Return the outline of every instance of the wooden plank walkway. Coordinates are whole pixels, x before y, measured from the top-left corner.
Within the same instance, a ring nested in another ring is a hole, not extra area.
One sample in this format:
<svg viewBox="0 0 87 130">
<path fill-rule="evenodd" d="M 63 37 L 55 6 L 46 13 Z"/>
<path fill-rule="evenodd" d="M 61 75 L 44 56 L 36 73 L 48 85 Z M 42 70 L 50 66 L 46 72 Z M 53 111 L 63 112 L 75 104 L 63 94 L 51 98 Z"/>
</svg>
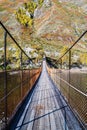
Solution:
<svg viewBox="0 0 87 130">
<path fill-rule="evenodd" d="M 44 60 L 43 62 L 43 68 L 42 73 L 38 82 L 36 85 L 35 89 L 32 94 L 31 98 L 26 106 L 26 107 L 15 129 L 16 130 L 84 130 L 81 127 L 81 126 L 78 121 L 73 114 L 70 109 L 67 105 L 65 101 L 49 77 L 46 68 L 46 64 Z"/>
</svg>

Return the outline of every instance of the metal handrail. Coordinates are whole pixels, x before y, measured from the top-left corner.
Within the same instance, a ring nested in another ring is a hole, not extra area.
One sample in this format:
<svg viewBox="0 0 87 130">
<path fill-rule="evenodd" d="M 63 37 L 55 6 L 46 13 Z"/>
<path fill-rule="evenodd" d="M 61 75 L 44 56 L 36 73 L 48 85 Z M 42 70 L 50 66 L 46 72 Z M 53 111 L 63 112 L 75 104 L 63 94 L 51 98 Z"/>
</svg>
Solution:
<svg viewBox="0 0 87 130">
<path fill-rule="evenodd" d="M 11 33 L 10 33 L 1 21 L 0 20 L 0 24 L 6 32 L 14 42 L 18 47 L 28 58 L 28 59 L 32 61 L 32 60 L 25 52 L 18 43 L 14 38 Z"/>
<path fill-rule="evenodd" d="M 85 117 L 86 112 L 86 108 L 85 105 L 86 107 L 86 102 L 87 94 L 83 91 L 77 87 L 76 88 L 75 84 L 71 84 L 69 74 L 68 77 L 65 79 L 63 74 L 67 75 L 66 74 L 65 72 L 64 74 L 62 70 L 61 72 L 57 69 L 51 69 L 48 65 L 47 69 L 50 76 L 57 87 L 58 87 L 60 94 L 62 94 L 63 97 L 67 102 L 76 116 L 77 118 L 80 122 L 82 126 L 83 129 L 84 127 L 84 130 L 87 123 L 86 116 Z M 77 78 L 78 80 L 78 77 Z"/>
</svg>

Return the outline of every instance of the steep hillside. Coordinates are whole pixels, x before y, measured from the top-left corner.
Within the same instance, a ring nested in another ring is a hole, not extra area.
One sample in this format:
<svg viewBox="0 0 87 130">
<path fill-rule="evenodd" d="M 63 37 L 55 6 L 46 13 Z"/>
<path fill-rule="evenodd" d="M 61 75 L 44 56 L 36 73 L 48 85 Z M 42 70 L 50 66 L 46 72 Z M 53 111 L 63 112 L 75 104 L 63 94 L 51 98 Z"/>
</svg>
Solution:
<svg viewBox="0 0 87 130">
<path fill-rule="evenodd" d="M 82 13 L 82 9 L 74 5 L 75 4 L 67 3 L 65 5 L 65 2 L 61 4 L 62 3 L 55 1 L 57 0 L 53 0 L 51 3 L 51 5 L 46 7 L 47 6 L 44 6 L 36 12 L 41 12 L 39 16 L 38 17 L 35 21 L 36 35 L 40 37 L 47 38 L 49 40 L 57 40 L 62 42 L 66 44 L 67 42 L 70 43 L 68 42 L 73 42 L 75 38 L 76 39 L 79 35 L 80 37 L 80 34 L 86 30 L 87 22 L 86 24 L 86 19 L 85 17 L 86 15 Z"/>
<path fill-rule="evenodd" d="M 31 48 L 35 48 L 35 46 L 41 46 L 39 47 L 43 48 L 44 52 L 48 55 L 58 56 L 58 54 L 63 47 L 64 46 L 71 46 L 77 39 L 87 28 L 87 7 L 86 9 L 87 4 L 86 0 L 76 0 L 78 1 L 72 0 L 44 0 L 43 5 L 38 7 L 37 8 L 34 13 L 34 21 L 33 32 L 30 31 L 28 27 L 25 27 L 19 23 L 15 17 L 15 13 L 13 12 L 17 11 L 18 8 L 22 6 L 23 3 L 29 1 L 27 0 L 10 0 L 4 1 L 6 0 L 1 0 L 0 3 L 0 19 L 6 26 L 23 47 L 28 46 Z M 87 42 L 87 37 L 86 37 L 79 43 L 78 44 L 78 50 L 83 51 L 87 45 L 86 40 Z"/>
<path fill-rule="evenodd" d="M 61 2 L 56 0 L 52 0 L 49 5 L 43 5 L 43 7 L 42 8 L 37 10 L 37 12 L 35 12 L 36 16 L 35 23 L 36 32 L 36 36 L 41 37 L 45 39 L 46 39 L 51 42 L 54 41 L 56 45 L 61 46 L 59 45 L 64 45 L 71 46 L 77 39 L 87 28 L 87 20 L 86 16 L 87 16 L 86 12 L 84 13 L 83 9 L 79 6 L 78 6 L 73 2 L 72 4 L 72 1 L 64 2 L 66 1 Z M 79 43 L 78 44 L 78 49 L 80 49 L 81 51 L 82 47 L 84 52 L 84 48 L 87 46 L 86 43 L 86 36 L 85 40 L 83 40 Z M 80 44 L 83 43 L 83 45 Z"/>
</svg>

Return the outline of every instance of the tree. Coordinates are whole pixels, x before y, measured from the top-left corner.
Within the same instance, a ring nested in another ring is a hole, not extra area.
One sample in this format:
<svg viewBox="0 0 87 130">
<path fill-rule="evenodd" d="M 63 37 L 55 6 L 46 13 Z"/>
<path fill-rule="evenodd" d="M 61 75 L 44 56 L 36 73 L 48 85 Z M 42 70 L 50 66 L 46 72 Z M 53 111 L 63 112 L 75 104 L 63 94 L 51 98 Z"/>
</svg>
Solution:
<svg viewBox="0 0 87 130">
<path fill-rule="evenodd" d="M 68 53 L 62 58 L 62 62 L 66 62 L 66 64 L 69 60 L 69 54 Z M 61 51 L 60 54 L 61 52 L 61 57 L 68 49 L 68 47 L 66 46 L 64 46 Z"/>
<path fill-rule="evenodd" d="M 33 24 L 34 12 L 37 7 L 37 4 L 35 2 L 31 1 L 27 2 L 29 3 L 24 3 L 23 7 L 19 8 L 16 12 L 15 15 L 16 13 L 16 17 L 19 22 L 23 25 L 27 27 L 27 26 L 32 27 Z"/>
<path fill-rule="evenodd" d="M 35 9 L 37 8 L 37 4 L 35 2 L 31 1 L 27 3 L 24 3 L 24 6 L 25 10 L 29 12 L 30 13 L 30 17 L 32 20 L 34 13 Z"/>
<path fill-rule="evenodd" d="M 41 7 L 42 5 L 44 1 L 45 0 L 38 0 L 38 3 Z"/>
<path fill-rule="evenodd" d="M 27 27 L 28 26 L 32 27 L 31 26 L 33 25 L 33 21 L 30 17 L 26 15 L 26 11 L 23 9 L 21 8 L 20 7 L 16 13 L 16 17 L 19 22 L 23 25 Z"/>
<path fill-rule="evenodd" d="M 87 53 L 81 53 L 79 58 L 82 64 L 83 64 L 87 65 Z"/>
</svg>

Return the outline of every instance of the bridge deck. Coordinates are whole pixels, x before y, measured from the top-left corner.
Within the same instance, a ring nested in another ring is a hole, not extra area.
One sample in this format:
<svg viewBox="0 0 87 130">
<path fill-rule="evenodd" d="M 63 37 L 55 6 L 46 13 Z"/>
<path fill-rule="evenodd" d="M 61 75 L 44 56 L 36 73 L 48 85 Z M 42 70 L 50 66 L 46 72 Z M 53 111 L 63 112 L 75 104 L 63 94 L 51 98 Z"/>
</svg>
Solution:
<svg viewBox="0 0 87 130">
<path fill-rule="evenodd" d="M 50 130 L 82 130 L 82 129 L 78 121 L 73 114 L 70 109 L 67 105 L 63 98 L 56 87 L 55 86 L 49 77 L 47 71 L 46 72 L 45 60 L 43 63 L 43 68 L 42 73 L 38 82 L 36 85 L 35 89 L 32 94 L 31 98 L 28 103 L 17 125 L 15 129 L 16 130 Z"/>
</svg>

